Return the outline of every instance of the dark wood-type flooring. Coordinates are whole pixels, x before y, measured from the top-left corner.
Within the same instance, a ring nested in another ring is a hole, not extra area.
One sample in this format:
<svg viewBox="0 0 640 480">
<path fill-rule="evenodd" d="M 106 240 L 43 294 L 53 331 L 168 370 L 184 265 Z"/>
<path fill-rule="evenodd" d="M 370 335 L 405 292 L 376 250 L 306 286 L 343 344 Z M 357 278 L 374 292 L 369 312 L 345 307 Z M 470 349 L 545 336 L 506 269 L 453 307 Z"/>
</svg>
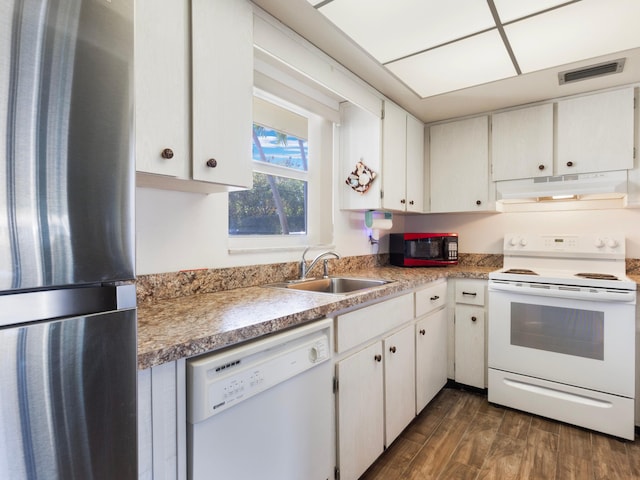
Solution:
<svg viewBox="0 0 640 480">
<path fill-rule="evenodd" d="M 501 480 L 518 479 L 574 479 L 578 480 L 623 479 L 640 479 L 640 437 L 631 442 L 488 403 L 486 395 L 454 388 L 444 388 L 434 399 L 364 474 L 360 480 L 429 479 L 497 479 Z"/>
</svg>

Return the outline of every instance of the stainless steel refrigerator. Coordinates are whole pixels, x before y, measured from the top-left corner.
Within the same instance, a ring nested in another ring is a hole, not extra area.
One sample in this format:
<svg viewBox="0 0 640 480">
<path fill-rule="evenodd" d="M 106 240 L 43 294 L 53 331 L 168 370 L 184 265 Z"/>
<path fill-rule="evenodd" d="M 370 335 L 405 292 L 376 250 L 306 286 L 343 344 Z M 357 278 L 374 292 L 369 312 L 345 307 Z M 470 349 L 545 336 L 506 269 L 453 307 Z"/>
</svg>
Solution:
<svg viewBox="0 0 640 480">
<path fill-rule="evenodd" d="M 133 34 L 133 0 L 2 0 L 0 8 L 0 479 L 132 479 L 137 477 L 136 392 L 136 311 L 134 279 L 134 179 L 132 118 Z"/>
</svg>

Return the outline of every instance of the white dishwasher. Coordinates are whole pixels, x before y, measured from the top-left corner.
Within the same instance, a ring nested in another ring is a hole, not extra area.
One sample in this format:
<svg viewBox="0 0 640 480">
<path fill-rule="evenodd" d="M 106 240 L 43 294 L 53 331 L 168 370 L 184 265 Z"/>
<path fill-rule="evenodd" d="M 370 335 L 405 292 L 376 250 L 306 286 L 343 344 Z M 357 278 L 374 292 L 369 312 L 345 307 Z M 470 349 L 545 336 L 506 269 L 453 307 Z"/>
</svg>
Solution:
<svg viewBox="0 0 640 480">
<path fill-rule="evenodd" d="M 187 360 L 188 409 L 187 414 L 188 454 L 188 475 L 190 480 L 326 480 L 335 476 L 333 375 L 331 357 L 332 319 L 326 319 L 236 347 Z"/>
</svg>

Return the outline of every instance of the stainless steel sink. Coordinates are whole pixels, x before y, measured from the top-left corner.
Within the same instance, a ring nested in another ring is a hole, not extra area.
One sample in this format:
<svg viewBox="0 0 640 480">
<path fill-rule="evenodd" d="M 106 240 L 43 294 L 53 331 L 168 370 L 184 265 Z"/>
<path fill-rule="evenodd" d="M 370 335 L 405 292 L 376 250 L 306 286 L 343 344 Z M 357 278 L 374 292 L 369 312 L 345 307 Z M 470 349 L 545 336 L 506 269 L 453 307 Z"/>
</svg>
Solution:
<svg viewBox="0 0 640 480">
<path fill-rule="evenodd" d="M 391 281 L 379 279 L 369 279 L 338 277 L 330 277 L 328 278 L 323 278 L 303 280 L 298 280 L 267 285 L 267 286 L 272 287 L 332 294 L 347 294 L 384 285 L 392 282 Z"/>
</svg>

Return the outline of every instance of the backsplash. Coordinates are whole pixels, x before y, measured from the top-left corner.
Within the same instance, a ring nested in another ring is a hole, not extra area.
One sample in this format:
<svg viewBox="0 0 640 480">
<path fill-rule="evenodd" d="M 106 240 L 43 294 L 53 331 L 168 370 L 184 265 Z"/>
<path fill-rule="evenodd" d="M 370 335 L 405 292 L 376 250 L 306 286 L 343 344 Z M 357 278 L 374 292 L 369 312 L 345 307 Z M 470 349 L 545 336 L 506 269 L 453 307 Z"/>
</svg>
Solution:
<svg viewBox="0 0 640 480">
<path fill-rule="evenodd" d="M 640 275 L 640 259 L 633 259 L 627 258 L 626 261 L 626 271 L 627 275 Z"/>
<path fill-rule="evenodd" d="M 493 267 L 497 269 L 501 268 L 503 265 L 503 254 L 481 254 L 463 253 L 459 253 L 458 265 L 463 266 Z"/>
<path fill-rule="evenodd" d="M 298 262 L 283 263 L 211 269 L 189 270 L 157 274 L 141 275 L 137 277 L 136 286 L 138 304 L 159 300 L 227 290 L 244 287 L 256 286 L 298 278 Z M 387 253 L 377 255 L 353 256 L 330 260 L 330 275 L 345 274 L 350 272 L 368 269 L 389 264 L 389 257 Z M 310 272 L 310 276 L 317 276 L 322 274 L 322 266 L 318 265 Z"/>
<path fill-rule="evenodd" d="M 148 303 L 158 300 L 228 290 L 237 288 L 262 285 L 296 278 L 298 274 L 298 262 L 283 263 L 212 269 L 189 270 L 157 274 L 141 275 L 137 277 L 136 286 L 138 304 Z M 331 260 L 329 272 L 333 275 L 365 270 L 376 267 L 389 265 L 389 254 L 352 256 Z M 503 264 L 503 254 L 483 254 L 459 253 L 459 266 L 472 266 L 501 268 Z M 640 275 L 640 259 L 626 259 L 627 275 Z M 321 272 L 321 266 L 316 266 L 310 274 L 317 277 Z"/>
</svg>

